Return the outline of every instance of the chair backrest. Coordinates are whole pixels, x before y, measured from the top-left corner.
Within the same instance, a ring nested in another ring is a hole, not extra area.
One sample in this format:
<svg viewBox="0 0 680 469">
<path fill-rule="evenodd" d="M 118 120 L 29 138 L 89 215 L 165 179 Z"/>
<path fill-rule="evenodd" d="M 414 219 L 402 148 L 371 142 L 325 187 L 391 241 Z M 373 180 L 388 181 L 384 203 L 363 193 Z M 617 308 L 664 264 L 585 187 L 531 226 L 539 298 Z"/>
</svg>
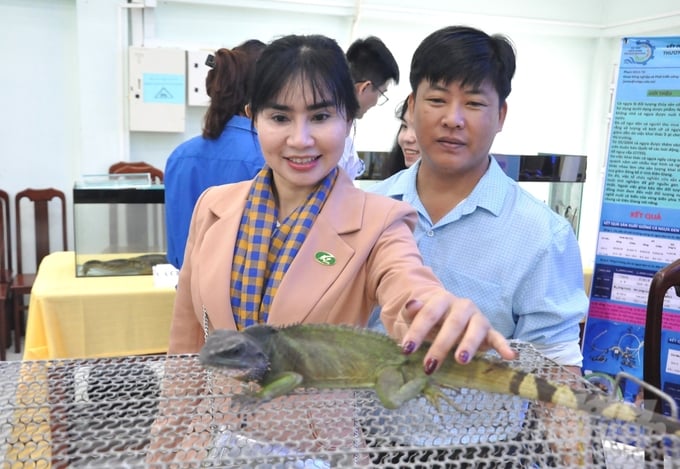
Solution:
<svg viewBox="0 0 680 469">
<path fill-rule="evenodd" d="M 680 297 L 680 258 L 656 272 L 652 279 L 649 289 L 646 313 L 646 319 L 644 343 L 644 355 L 643 378 L 645 382 L 661 390 L 661 350 L 662 336 L 661 338 L 664 299 L 667 291 L 674 286 L 676 295 Z M 661 399 L 649 390 L 645 389 L 644 396 L 646 401 L 656 401 L 655 410 L 661 414 L 663 408 Z"/>
<path fill-rule="evenodd" d="M 124 162 L 122 161 L 109 166 L 109 174 L 128 174 L 149 173 L 152 179 L 152 183 L 163 183 L 163 178 L 164 174 L 163 171 L 145 162 Z"/>
<path fill-rule="evenodd" d="M 23 266 L 23 247 L 28 238 L 22 231 L 22 202 L 25 198 L 32 203 L 34 224 L 35 256 L 36 264 L 34 272 L 44 257 L 52 251 L 50 241 L 50 220 L 49 215 L 50 201 L 56 198 L 60 205 L 61 242 L 58 249 L 66 251 L 67 247 L 66 208 L 65 196 L 63 192 L 53 188 L 41 189 L 33 189 L 29 188 L 17 193 L 15 197 L 17 273 L 25 273 Z"/>
<path fill-rule="evenodd" d="M 112 206 L 109 215 L 110 236 L 109 237 L 111 246 L 126 251 L 132 251 L 145 250 L 157 245 L 165 245 L 165 223 L 163 207 L 131 206 L 125 207 L 124 214 L 119 213 L 119 207 Z M 132 174 L 149 173 L 153 184 L 162 184 L 164 175 L 163 171 L 145 162 L 126 162 L 122 161 L 109 166 L 109 174 Z M 125 240 L 122 244 L 119 234 L 119 223 L 124 232 Z"/>
<path fill-rule="evenodd" d="M 12 276 L 12 244 L 10 214 L 10 198 L 7 192 L 0 189 L 0 283 L 8 283 Z"/>
</svg>

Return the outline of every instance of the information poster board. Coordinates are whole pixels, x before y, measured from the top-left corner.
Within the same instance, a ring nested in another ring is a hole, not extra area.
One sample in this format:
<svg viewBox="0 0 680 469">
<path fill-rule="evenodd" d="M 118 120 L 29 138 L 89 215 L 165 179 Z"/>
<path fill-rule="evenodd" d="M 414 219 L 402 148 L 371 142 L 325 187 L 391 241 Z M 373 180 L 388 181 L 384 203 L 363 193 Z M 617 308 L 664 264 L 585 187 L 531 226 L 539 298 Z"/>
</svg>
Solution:
<svg viewBox="0 0 680 469">
<path fill-rule="evenodd" d="M 613 112 L 608 157 L 589 311 L 583 338 L 584 372 L 590 381 L 628 401 L 641 403 L 642 391 L 633 382 L 623 380 L 619 389 L 615 389 L 614 376 L 622 371 L 643 379 L 644 331 L 647 300 L 651 278 L 662 267 L 680 258 L 680 37 L 645 37 L 623 39 Z M 680 402 L 680 300 L 670 289 L 665 298 L 662 340 L 662 389 Z"/>
</svg>

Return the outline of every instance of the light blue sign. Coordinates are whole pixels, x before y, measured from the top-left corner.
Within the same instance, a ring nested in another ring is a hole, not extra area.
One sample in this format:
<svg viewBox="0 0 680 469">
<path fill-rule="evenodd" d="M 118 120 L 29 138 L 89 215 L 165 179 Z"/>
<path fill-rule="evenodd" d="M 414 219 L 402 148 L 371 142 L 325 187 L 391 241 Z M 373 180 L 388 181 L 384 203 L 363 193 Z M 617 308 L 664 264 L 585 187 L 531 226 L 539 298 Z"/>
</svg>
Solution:
<svg viewBox="0 0 680 469">
<path fill-rule="evenodd" d="M 143 76 L 143 99 L 145 103 L 178 104 L 185 104 L 185 76 L 181 74 L 171 74 L 145 73 Z"/>
<path fill-rule="evenodd" d="M 680 257 L 680 124 L 678 118 L 680 104 L 680 37 L 623 38 L 612 123 L 589 311 L 582 342 L 583 368 L 587 373 L 586 378 L 606 390 L 616 391 L 624 400 L 640 404 L 644 398 L 641 387 L 631 380 L 623 380 L 616 390 L 614 376 L 622 370 L 640 379 L 644 378 L 643 358 L 653 344 L 660 348 L 660 383 L 656 383 L 680 405 L 680 299 L 669 290 L 663 305 L 662 328 L 658 344 L 645 343 L 646 310 L 651 279 L 657 271 Z M 666 404 L 664 411 L 670 413 Z"/>
</svg>

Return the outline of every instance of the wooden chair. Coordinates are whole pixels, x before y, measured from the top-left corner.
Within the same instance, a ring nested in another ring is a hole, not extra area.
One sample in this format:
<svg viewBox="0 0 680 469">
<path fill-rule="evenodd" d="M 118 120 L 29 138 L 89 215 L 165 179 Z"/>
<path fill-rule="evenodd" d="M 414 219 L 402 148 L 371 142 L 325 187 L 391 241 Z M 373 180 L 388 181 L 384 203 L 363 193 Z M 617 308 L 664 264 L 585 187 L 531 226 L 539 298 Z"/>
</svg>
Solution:
<svg viewBox="0 0 680 469">
<path fill-rule="evenodd" d="M 113 206 L 110 212 L 110 243 L 113 248 L 117 247 L 124 252 L 144 251 L 159 244 L 164 245 L 165 233 L 164 211 L 163 207 L 132 206 L 125 207 L 125 216 L 119 213 L 119 207 Z M 137 174 L 146 173 L 150 174 L 152 184 L 162 184 L 164 175 L 163 171 L 145 162 L 126 162 L 122 161 L 109 166 L 109 174 Z M 122 217 L 125 221 L 125 230 L 126 242 L 122 247 L 119 238 L 119 221 Z M 149 238 L 149 228 L 151 233 L 151 242 Z"/>
<path fill-rule="evenodd" d="M 667 291 L 673 286 L 676 295 L 680 297 L 680 258 L 672 263 L 660 269 L 653 277 L 649 289 L 646 313 L 646 319 L 644 343 L 645 353 L 644 351 L 643 381 L 661 390 L 661 338 L 664 299 Z M 644 399 L 649 402 L 656 401 L 654 410 L 661 414 L 663 410 L 662 400 L 650 390 L 644 389 Z"/>
<path fill-rule="evenodd" d="M 152 183 L 157 184 L 162 184 L 164 175 L 163 171 L 145 162 L 124 162 L 122 161 L 109 166 L 109 174 L 130 174 L 149 173 L 152 179 Z"/>
<path fill-rule="evenodd" d="M 58 250 L 67 250 L 66 205 L 64 192 L 51 188 L 45 189 L 26 189 L 16 194 L 15 199 L 17 271 L 10 288 L 13 300 L 14 322 L 15 352 L 20 353 L 20 342 L 23 331 L 23 312 L 28 307 L 24 303 L 24 295 L 30 295 L 38 267 L 43 258 L 52 251 L 50 240 L 50 222 L 49 211 L 53 198 L 60 203 L 60 215 L 59 219 L 61 240 Z M 34 235 L 35 247 L 35 268 L 24 268 L 23 249 L 30 239 L 29 234 L 22 231 L 22 215 L 29 207 L 32 203 L 33 221 L 33 230 L 30 234 Z"/>
<path fill-rule="evenodd" d="M 10 199 L 8 193 L 0 189 L 0 361 L 6 360 L 6 352 L 9 336 L 8 318 L 7 314 L 11 297 L 10 294 L 10 287 L 13 278 L 12 263 L 11 233 L 10 220 Z"/>
</svg>

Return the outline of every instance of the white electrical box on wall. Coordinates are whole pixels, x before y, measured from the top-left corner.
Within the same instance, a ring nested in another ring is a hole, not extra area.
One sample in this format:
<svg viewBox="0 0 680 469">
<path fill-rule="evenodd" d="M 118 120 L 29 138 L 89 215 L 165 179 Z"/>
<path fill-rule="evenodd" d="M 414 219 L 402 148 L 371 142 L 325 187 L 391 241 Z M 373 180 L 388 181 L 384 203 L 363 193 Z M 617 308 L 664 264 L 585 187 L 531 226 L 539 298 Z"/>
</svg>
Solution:
<svg viewBox="0 0 680 469">
<path fill-rule="evenodd" d="M 177 48 L 159 48 L 129 47 L 129 125 L 130 131 L 176 132 L 184 132 L 186 116 L 186 55 L 184 50 Z"/>
<path fill-rule="evenodd" d="M 214 53 L 214 51 L 206 50 L 189 50 L 187 53 L 187 101 L 189 106 L 209 106 L 210 100 L 206 90 L 205 83 L 207 74 L 210 69 L 205 63 L 208 55 Z"/>
</svg>

